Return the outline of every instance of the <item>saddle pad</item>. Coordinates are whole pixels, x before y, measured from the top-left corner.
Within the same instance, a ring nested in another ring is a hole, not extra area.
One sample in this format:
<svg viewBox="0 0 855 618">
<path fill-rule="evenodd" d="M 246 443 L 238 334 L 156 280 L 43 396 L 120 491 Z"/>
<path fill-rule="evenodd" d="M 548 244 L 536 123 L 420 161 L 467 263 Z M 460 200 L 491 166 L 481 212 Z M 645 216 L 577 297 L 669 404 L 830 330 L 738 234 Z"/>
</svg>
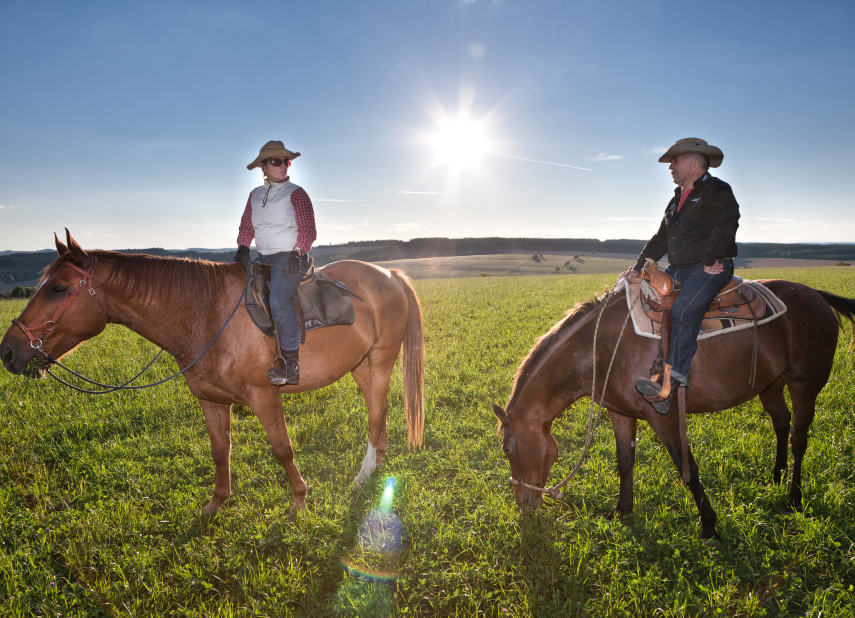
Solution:
<svg viewBox="0 0 855 618">
<path fill-rule="evenodd" d="M 305 332 L 326 326 L 351 325 L 355 320 L 355 316 L 351 294 L 346 285 L 326 275 L 320 269 L 315 269 L 313 278 L 300 284 L 292 301 L 301 329 L 301 341 L 305 339 Z M 265 335 L 271 338 L 275 338 L 275 330 L 272 322 L 269 304 L 269 280 L 264 275 L 260 266 L 253 263 L 253 275 L 245 301 L 245 306 L 252 320 Z"/>
<path fill-rule="evenodd" d="M 642 307 L 642 299 L 638 298 L 641 293 L 640 283 L 630 282 L 626 278 L 618 282 L 616 290 L 623 286 L 626 290 L 627 307 L 632 309 L 631 316 L 636 335 L 656 339 L 661 339 L 661 324 L 651 319 Z M 704 319 L 698 339 L 702 339 L 744 329 L 753 328 L 755 323 L 750 319 L 713 318 L 715 319 Z M 746 280 L 742 285 L 751 287 L 755 294 L 762 296 L 766 302 L 766 310 L 763 316 L 758 316 L 757 325 L 766 323 L 784 314 L 787 310 L 785 304 L 767 288 L 758 282 Z"/>
</svg>

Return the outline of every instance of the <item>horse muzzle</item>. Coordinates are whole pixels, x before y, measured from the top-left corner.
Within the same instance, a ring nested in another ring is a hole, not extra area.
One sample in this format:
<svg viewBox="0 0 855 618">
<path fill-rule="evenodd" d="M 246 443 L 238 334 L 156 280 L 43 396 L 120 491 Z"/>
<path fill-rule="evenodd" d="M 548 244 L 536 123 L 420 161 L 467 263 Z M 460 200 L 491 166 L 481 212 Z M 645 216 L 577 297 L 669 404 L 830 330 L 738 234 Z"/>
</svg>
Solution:
<svg viewBox="0 0 855 618">
<path fill-rule="evenodd" d="M 8 332 L 0 344 L 0 358 L 6 370 L 15 375 L 23 375 L 30 378 L 38 378 L 42 377 L 47 367 L 47 362 L 36 349 L 31 347 L 27 341 L 17 341 Z"/>
</svg>

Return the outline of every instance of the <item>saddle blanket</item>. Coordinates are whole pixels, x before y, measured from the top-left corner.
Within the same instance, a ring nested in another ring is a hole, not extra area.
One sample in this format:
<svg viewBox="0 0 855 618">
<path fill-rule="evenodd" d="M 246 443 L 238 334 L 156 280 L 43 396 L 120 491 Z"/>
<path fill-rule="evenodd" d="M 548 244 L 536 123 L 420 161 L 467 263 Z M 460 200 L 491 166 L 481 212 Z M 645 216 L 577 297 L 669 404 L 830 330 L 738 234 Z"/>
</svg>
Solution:
<svg viewBox="0 0 855 618">
<path fill-rule="evenodd" d="M 644 298 L 638 298 L 641 294 L 641 287 L 639 283 L 631 282 L 623 278 L 617 285 L 618 290 L 622 285 L 626 290 L 627 305 L 631 312 L 631 317 L 635 333 L 641 336 L 656 339 L 661 339 L 661 323 L 652 319 L 643 306 Z M 754 320 L 723 318 L 716 318 L 704 319 L 698 339 L 702 339 L 754 327 Z M 764 315 L 758 316 L 757 325 L 763 324 L 771 321 L 783 314 L 787 311 L 786 305 L 773 293 L 759 282 L 746 280 L 741 286 L 749 286 L 766 301 Z"/>
</svg>

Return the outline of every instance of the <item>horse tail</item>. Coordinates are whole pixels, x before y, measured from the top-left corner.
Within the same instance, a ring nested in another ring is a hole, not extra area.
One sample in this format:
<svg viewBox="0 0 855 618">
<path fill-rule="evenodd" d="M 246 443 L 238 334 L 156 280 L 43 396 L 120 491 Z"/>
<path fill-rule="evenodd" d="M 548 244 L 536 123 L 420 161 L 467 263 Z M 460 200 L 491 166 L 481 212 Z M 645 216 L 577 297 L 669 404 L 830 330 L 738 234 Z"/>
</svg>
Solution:
<svg viewBox="0 0 855 618">
<path fill-rule="evenodd" d="M 409 277 L 397 269 L 391 269 L 392 276 L 399 281 L 407 298 L 408 304 L 408 314 L 407 325 L 403 345 L 403 353 L 402 364 L 404 383 L 405 407 L 409 443 L 418 447 L 422 447 L 424 426 L 424 360 L 425 356 L 424 347 L 424 336 L 422 311 L 418 297 Z"/>
<path fill-rule="evenodd" d="M 842 297 L 820 290 L 816 290 L 835 312 L 839 323 L 843 327 L 841 316 L 846 317 L 851 323 L 855 323 L 855 299 L 850 299 Z"/>
<path fill-rule="evenodd" d="M 842 297 L 820 290 L 816 290 L 820 295 L 831 307 L 834 311 L 841 329 L 843 328 L 843 324 L 841 316 L 849 320 L 853 327 L 853 333 L 850 341 L 849 352 L 851 354 L 855 345 L 855 299 L 850 299 Z"/>
</svg>

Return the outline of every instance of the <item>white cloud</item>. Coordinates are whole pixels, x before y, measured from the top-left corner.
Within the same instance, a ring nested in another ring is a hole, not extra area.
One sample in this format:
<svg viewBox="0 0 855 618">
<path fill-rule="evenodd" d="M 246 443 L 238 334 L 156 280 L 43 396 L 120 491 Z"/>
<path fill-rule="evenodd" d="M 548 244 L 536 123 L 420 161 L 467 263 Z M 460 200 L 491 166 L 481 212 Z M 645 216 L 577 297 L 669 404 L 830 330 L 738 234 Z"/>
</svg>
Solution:
<svg viewBox="0 0 855 618">
<path fill-rule="evenodd" d="M 443 192 L 431 192 L 417 191 L 399 190 L 398 193 L 407 194 L 433 195 L 465 195 L 465 193 Z"/>
<path fill-rule="evenodd" d="M 0 209 L 5 209 L 6 207 L 2 205 L 0 205 Z"/>
<path fill-rule="evenodd" d="M 618 160 L 626 157 L 619 155 L 607 155 L 607 153 L 602 153 L 588 160 L 595 161 L 601 161 Z"/>
<path fill-rule="evenodd" d="M 319 224 L 317 227 L 322 230 L 329 231 L 353 231 L 354 227 L 352 225 L 332 224 Z"/>
<path fill-rule="evenodd" d="M 608 218 L 603 220 L 608 221 L 651 221 L 656 219 L 650 218 Z"/>
<path fill-rule="evenodd" d="M 643 147 L 642 150 L 645 154 L 650 155 L 664 154 L 668 149 L 664 147 L 660 147 Z"/>
<path fill-rule="evenodd" d="M 82 234 L 85 235 L 92 235 L 91 232 L 86 231 L 82 231 Z"/>
<path fill-rule="evenodd" d="M 391 227 L 387 231 L 395 233 L 413 233 L 421 231 L 426 229 L 424 225 L 417 223 L 399 223 L 401 224 L 396 224 Z"/>
</svg>

